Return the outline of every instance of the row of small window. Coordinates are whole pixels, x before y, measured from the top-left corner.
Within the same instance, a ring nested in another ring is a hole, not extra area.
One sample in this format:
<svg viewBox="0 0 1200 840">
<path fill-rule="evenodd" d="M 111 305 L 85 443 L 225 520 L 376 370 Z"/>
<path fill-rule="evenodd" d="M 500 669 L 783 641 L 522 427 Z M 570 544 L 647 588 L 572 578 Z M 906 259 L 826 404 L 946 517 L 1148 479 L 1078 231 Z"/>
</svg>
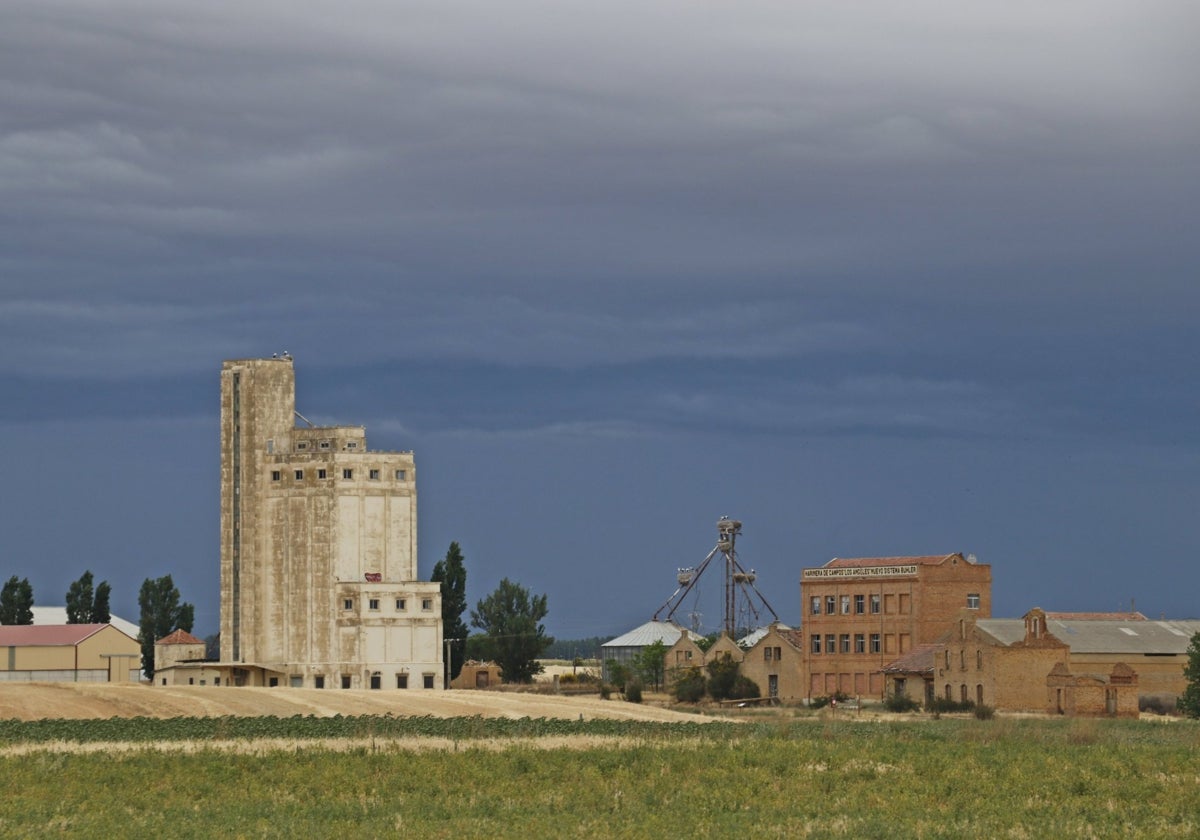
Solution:
<svg viewBox="0 0 1200 840">
<path fill-rule="evenodd" d="M 836 596 L 832 595 L 821 596 L 815 595 L 810 597 L 810 615 L 822 615 L 822 603 L 826 615 L 840 614 L 845 615 L 862 615 L 867 613 L 880 614 L 882 607 L 881 595 L 875 593 L 868 595 L 861 594 Z M 966 606 L 970 609 L 980 609 L 980 593 L 969 593 L 966 597 Z M 909 596 L 905 593 L 899 593 L 900 613 L 908 613 Z M 891 612 L 890 600 L 892 595 L 887 596 L 889 603 L 887 612 Z"/>
<path fill-rule="evenodd" d="M 330 450 L 332 447 L 332 442 L 329 440 L 320 440 L 315 448 L 322 450 Z M 295 445 L 296 451 L 307 451 L 310 447 L 310 441 L 298 441 Z M 344 448 L 348 450 L 354 450 L 358 448 L 357 441 L 347 441 Z"/>
<path fill-rule="evenodd" d="M 810 638 L 810 649 L 813 654 L 819 654 L 823 652 L 828 654 L 843 653 L 847 654 L 852 652 L 852 639 L 851 634 L 826 634 L 822 645 L 822 635 L 813 633 Z M 867 653 L 869 648 L 869 653 L 881 653 L 881 634 L 877 633 L 865 634 L 859 633 L 853 635 L 853 653 Z"/>
<path fill-rule="evenodd" d="M 380 480 L 382 473 L 380 469 L 373 468 L 368 470 L 368 480 Z M 407 470 L 397 469 L 394 473 L 394 480 L 399 481 L 406 481 Z M 350 468 L 343 468 L 342 473 L 343 480 L 352 480 L 354 476 L 354 470 Z M 316 469 L 316 476 L 318 480 L 328 479 L 328 470 L 324 468 Z M 302 481 L 305 477 L 305 471 L 301 469 L 295 469 L 294 474 L 295 481 Z M 271 475 L 271 481 L 280 481 L 282 477 L 282 470 L 272 470 Z"/>
<path fill-rule="evenodd" d="M 831 595 L 821 596 L 817 595 L 810 598 L 810 614 L 819 616 L 822 612 L 822 601 L 824 601 L 825 614 L 830 615 L 837 614 L 839 601 L 837 596 Z M 865 614 L 868 605 L 867 596 L 861 594 L 840 596 L 840 613 L 846 615 L 851 614 L 851 606 L 853 597 L 853 614 Z M 872 593 L 869 597 L 869 608 L 871 614 L 879 614 L 881 610 L 881 595 Z"/>
<path fill-rule="evenodd" d="M 433 599 L 424 597 L 421 601 L 421 610 L 425 612 L 433 612 Z M 395 600 L 395 611 L 402 612 L 407 610 L 407 599 L 403 598 L 399 598 Z M 368 598 L 368 611 L 379 611 L 381 601 L 377 598 Z M 354 608 L 354 598 L 345 598 L 343 601 L 343 610 L 351 612 Z"/>
<path fill-rule="evenodd" d="M 959 667 L 962 671 L 967 669 L 966 651 L 963 649 L 959 649 Z M 976 655 L 975 657 L 977 670 L 982 670 L 983 666 L 983 657 L 982 650 L 976 650 Z M 944 666 L 948 671 L 951 667 L 951 652 L 949 648 L 944 651 Z"/>
<path fill-rule="evenodd" d="M 331 450 L 333 448 L 331 440 L 321 440 L 315 448 L 325 451 Z M 295 444 L 296 451 L 305 451 L 309 449 L 310 445 L 308 441 L 300 441 Z M 275 443 L 274 439 L 267 439 L 266 444 L 267 454 L 275 454 Z M 344 449 L 352 451 L 358 449 L 358 443 L 355 441 L 349 441 L 344 444 Z"/>
</svg>

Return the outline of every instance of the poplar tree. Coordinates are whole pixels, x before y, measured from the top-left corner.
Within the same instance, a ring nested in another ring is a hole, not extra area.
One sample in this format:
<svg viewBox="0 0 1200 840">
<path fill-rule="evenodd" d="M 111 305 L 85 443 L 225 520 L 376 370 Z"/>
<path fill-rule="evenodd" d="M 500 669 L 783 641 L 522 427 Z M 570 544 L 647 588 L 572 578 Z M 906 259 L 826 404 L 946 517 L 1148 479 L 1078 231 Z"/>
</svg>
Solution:
<svg viewBox="0 0 1200 840">
<path fill-rule="evenodd" d="M 152 678 L 155 672 L 154 651 L 155 642 L 177 630 L 191 632 L 194 620 L 194 608 L 192 604 L 180 601 L 180 591 L 175 587 L 170 574 L 156 579 L 147 579 L 143 582 L 139 595 L 140 618 L 139 627 L 139 641 L 141 645 L 143 671 L 148 678 Z"/>
<path fill-rule="evenodd" d="M 448 645 L 450 656 L 450 679 L 456 678 L 462 670 L 468 629 L 462 618 L 467 609 L 466 592 L 466 573 L 464 560 L 459 544 L 455 541 L 450 544 L 445 558 L 434 565 L 431 581 L 440 583 L 443 636 L 443 640 L 458 640 Z"/>
<path fill-rule="evenodd" d="M 7 625 L 33 625 L 33 620 L 32 608 L 34 603 L 32 588 L 27 578 L 18 579 L 14 574 L 4 585 L 0 592 L 0 624 Z"/>
<path fill-rule="evenodd" d="M 88 569 L 79 579 L 71 584 L 65 597 L 68 624 L 105 624 L 110 622 L 111 618 L 109 607 L 110 587 L 106 580 L 93 587 L 93 574 Z"/>
</svg>

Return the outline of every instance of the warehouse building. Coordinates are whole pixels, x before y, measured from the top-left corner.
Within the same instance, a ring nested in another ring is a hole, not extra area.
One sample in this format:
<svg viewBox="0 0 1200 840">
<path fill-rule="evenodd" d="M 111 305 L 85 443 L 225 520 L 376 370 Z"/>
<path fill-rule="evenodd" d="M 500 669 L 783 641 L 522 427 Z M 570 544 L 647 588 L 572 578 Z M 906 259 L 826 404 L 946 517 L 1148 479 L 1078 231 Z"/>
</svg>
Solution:
<svg viewBox="0 0 1200 840">
<path fill-rule="evenodd" d="M 136 639 L 109 624 L 64 624 L 60 625 L 0 625 L 0 681 L 79 682 L 137 682 L 140 674 L 140 646 Z"/>
</svg>

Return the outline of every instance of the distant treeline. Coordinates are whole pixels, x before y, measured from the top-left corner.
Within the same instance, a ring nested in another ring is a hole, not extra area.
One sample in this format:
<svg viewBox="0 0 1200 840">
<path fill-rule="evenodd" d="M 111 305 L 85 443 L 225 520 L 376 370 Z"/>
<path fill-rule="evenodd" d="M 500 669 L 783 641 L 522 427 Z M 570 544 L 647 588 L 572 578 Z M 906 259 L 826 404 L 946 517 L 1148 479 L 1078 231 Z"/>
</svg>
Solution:
<svg viewBox="0 0 1200 840">
<path fill-rule="evenodd" d="M 577 656 L 584 659 L 598 658 L 600 654 L 600 646 L 616 636 L 608 635 L 572 640 L 557 640 L 546 649 L 540 658 L 571 660 Z"/>
</svg>

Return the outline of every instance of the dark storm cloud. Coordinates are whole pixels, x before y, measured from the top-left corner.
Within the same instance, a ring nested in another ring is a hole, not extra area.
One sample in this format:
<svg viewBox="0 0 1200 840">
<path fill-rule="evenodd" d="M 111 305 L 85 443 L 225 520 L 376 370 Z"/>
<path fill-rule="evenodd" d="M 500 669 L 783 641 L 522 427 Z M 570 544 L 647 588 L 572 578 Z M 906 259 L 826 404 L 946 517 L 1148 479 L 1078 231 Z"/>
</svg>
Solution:
<svg viewBox="0 0 1200 840">
<path fill-rule="evenodd" d="M 575 569 L 613 564 L 612 523 L 640 536 L 613 580 L 634 578 L 650 556 L 672 568 L 707 549 L 713 515 L 744 516 L 763 579 L 791 587 L 797 567 L 838 555 L 969 550 L 1007 567 L 996 574 L 999 611 L 1021 614 L 1028 577 L 1050 556 L 1076 581 L 1080 558 L 1096 559 L 1088 591 L 1058 585 L 1043 606 L 1110 608 L 1123 561 L 1151 544 L 1158 558 L 1194 555 L 1195 358 L 1200 242 L 1192 231 L 1200 176 L 1200 66 L 1193 42 L 1200 15 L 1194 2 L 941 3 L 615 2 L 112 2 L 9 0 L 0 13 L 0 394 L 9 468 L 35 482 L 26 498 L 0 507 L 15 556 L 95 559 L 125 577 L 126 612 L 151 561 L 188 573 L 214 617 L 216 373 L 220 360 L 290 350 L 297 356 L 298 408 L 317 422 L 366 423 L 374 446 L 418 449 L 422 472 L 422 573 L 450 539 L 463 540 L 484 584 L 499 569 L 570 599 L 580 634 L 618 630 Z M 132 556 L 120 508 L 162 530 Z M 537 550 L 514 547 L 511 526 L 534 510 L 540 519 Z M 85 529 L 61 529 L 57 510 L 89 507 L 106 495 Z M 39 588 L 64 586 L 60 569 L 41 562 Z M 55 483 L 72 469 L 88 476 L 76 490 Z M 1166 589 L 1155 594 L 1174 615 L 1187 609 Z M 131 476 L 125 461 L 153 453 Z"/>
</svg>

